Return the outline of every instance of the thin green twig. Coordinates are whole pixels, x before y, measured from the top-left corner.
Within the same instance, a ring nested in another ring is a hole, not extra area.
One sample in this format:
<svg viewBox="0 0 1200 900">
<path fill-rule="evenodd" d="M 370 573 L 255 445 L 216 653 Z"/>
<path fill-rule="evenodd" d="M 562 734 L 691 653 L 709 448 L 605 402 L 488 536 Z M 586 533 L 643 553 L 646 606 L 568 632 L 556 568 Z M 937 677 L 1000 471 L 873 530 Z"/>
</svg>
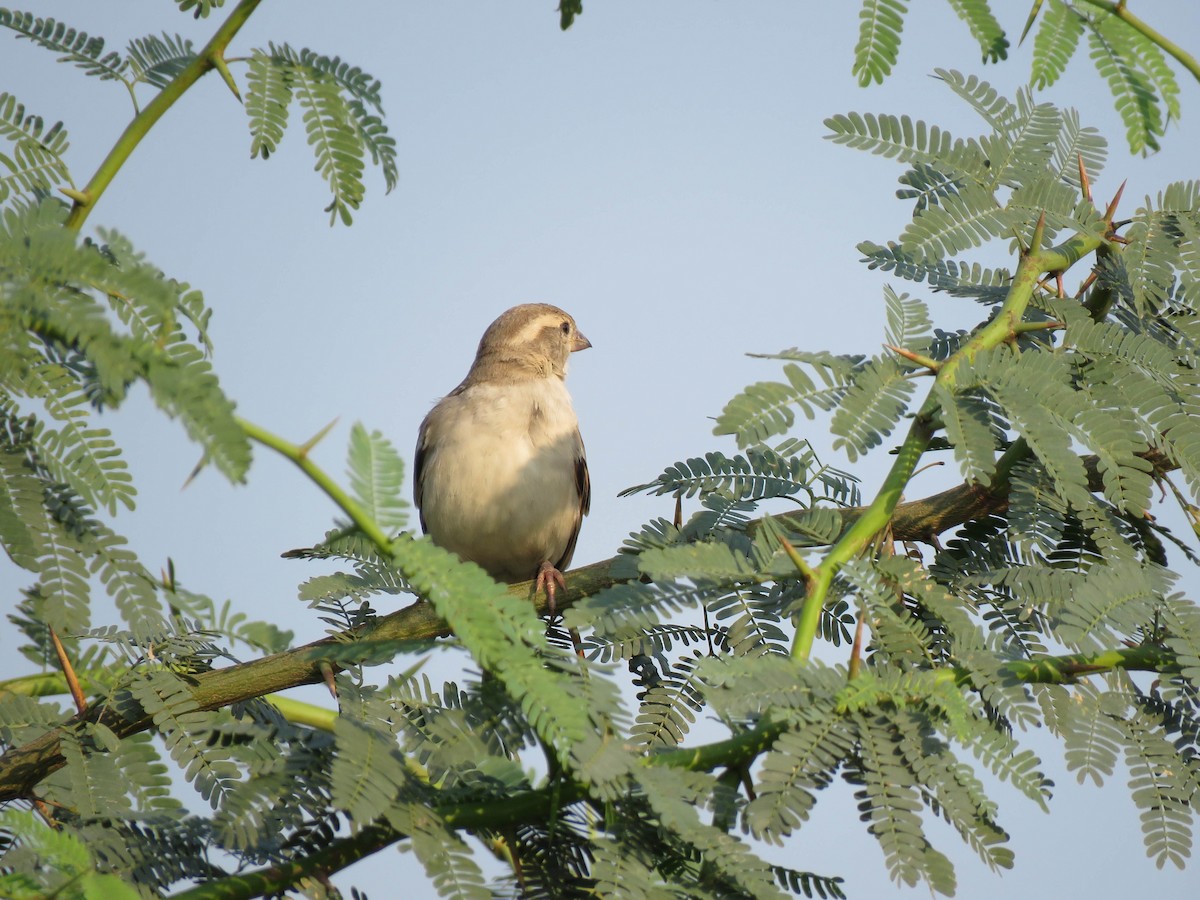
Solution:
<svg viewBox="0 0 1200 900">
<path fill-rule="evenodd" d="M 74 202 L 66 223 L 67 228 L 79 231 L 101 196 L 143 138 L 164 114 L 206 73 L 222 67 L 224 50 L 247 21 L 262 0 L 241 0 L 200 53 L 174 78 L 133 118 L 83 190 L 71 195 Z"/>
<path fill-rule="evenodd" d="M 835 576 L 842 566 L 859 555 L 888 523 L 919 461 L 935 434 L 939 403 L 931 386 L 930 393 L 914 419 L 892 467 L 873 502 L 829 550 L 820 564 L 806 575 L 807 596 L 798 618 L 796 634 L 792 646 L 792 658 L 808 660 L 818 630 L 821 611 Z M 1042 273 L 1064 271 L 1106 242 L 1099 234 L 1076 234 L 1055 248 L 1039 249 L 1043 226 L 1040 222 L 1029 250 L 1021 258 L 1005 301 L 991 320 L 979 329 L 971 339 L 939 366 L 934 385 L 953 386 L 959 366 L 984 350 L 995 347 L 1012 338 L 1022 318 Z"/>
<path fill-rule="evenodd" d="M 1169 54 L 1188 70 L 1200 82 L 1200 62 L 1160 32 L 1156 30 L 1130 11 L 1125 0 L 1118 2 L 1111 0 L 1085 0 L 1089 5 L 1102 9 L 1118 18 Z"/>
<path fill-rule="evenodd" d="M 328 496 L 332 499 L 362 533 L 368 537 L 385 556 L 392 556 L 391 540 L 361 506 L 330 476 L 307 455 L 312 442 L 301 445 L 294 444 L 246 420 L 239 418 L 238 422 L 247 436 L 252 440 L 277 452 L 294 463 L 299 468 Z"/>
</svg>

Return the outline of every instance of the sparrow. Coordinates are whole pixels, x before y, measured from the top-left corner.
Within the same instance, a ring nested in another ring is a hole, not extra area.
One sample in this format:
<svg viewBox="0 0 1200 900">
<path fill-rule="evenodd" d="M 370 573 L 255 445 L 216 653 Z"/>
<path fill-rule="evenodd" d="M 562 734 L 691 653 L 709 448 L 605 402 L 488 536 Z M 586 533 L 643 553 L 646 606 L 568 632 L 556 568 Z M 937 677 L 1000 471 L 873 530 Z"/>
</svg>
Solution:
<svg viewBox="0 0 1200 900">
<path fill-rule="evenodd" d="M 515 583 L 536 578 L 534 592 L 545 590 L 551 616 L 555 615 L 555 588 L 566 589 L 562 572 L 570 563 L 583 519 L 590 507 L 590 483 L 583 442 L 565 380 L 570 354 L 592 346 L 569 314 L 550 304 L 523 304 L 507 310 L 485 330 L 470 369 L 463 381 L 433 407 L 420 425 L 415 455 L 414 497 L 422 529 L 437 545 L 481 566 L 497 581 Z"/>
</svg>

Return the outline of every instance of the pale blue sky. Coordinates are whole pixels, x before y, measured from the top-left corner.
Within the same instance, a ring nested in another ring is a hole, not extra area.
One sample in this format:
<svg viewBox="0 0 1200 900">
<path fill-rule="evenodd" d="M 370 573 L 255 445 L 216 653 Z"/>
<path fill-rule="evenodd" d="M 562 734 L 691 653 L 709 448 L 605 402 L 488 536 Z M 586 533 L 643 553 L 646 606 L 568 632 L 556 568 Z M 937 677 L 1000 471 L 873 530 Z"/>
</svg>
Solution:
<svg viewBox="0 0 1200 900">
<path fill-rule="evenodd" d="M 892 240 L 907 220 L 908 207 L 893 196 L 901 166 L 824 141 L 824 117 L 849 110 L 907 113 L 968 136 L 983 130 L 965 106 L 928 74 L 937 66 L 978 73 L 1008 94 L 1028 75 L 1027 49 L 1002 66 L 981 66 L 977 47 L 946 5 L 914 4 L 897 73 L 885 86 L 859 90 L 850 74 L 858 4 L 590 1 L 571 32 L 559 32 L 554 0 L 535 3 L 268 2 L 230 48 L 237 56 L 272 39 L 342 57 L 379 78 L 399 158 L 400 186 L 388 197 L 376 171 L 352 229 L 327 227 L 325 186 L 315 174 L 296 111 L 281 151 L 268 162 L 250 160 L 245 115 L 218 79 L 208 78 L 160 123 L 112 185 L 88 224 L 119 229 L 167 273 L 203 290 L 214 310 L 215 368 L 245 417 L 301 441 L 336 417 L 341 422 L 315 453 L 320 463 L 340 474 L 348 426 L 358 420 L 389 435 L 408 459 L 421 417 L 464 374 L 483 328 L 503 309 L 526 300 L 556 303 L 573 314 L 595 348 L 574 358 L 569 381 L 589 452 L 595 499 L 575 556 L 578 564 L 605 558 L 647 517 L 670 514 L 670 501 L 615 497 L 678 459 L 733 445 L 711 435 L 712 418 L 745 383 L 776 377 L 778 365 L 743 355 L 788 347 L 874 353 L 882 339 L 884 278 L 859 264 L 856 242 Z M 333 506 L 285 462 L 259 451 L 247 487 L 231 488 L 210 472 L 181 492 L 198 452 L 141 397 L 110 420 L 128 454 L 140 492 L 138 509 L 116 523 L 153 570 L 172 557 L 183 585 L 296 629 L 298 643 L 321 636 L 318 617 L 295 599 L 295 584 L 317 571 L 278 555 L 314 541 L 328 525 Z M 1043 897 L 1053 892 L 1098 898 L 1150 894 L 1161 900 L 1196 896 L 1196 872 L 1158 872 L 1146 856 L 1122 771 L 1102 790 L 1078 788 L 1051 744 L 1034 740 L 1059 788 L 1048 817 L 1012 790 L 995 789 L 1018 862 L 1002 879 L 988 872 L 948 828 L 930 825 L 935 842 L 957 862 L 961 898 Z M 70 161 L 77 182 L 85 182 L 131 115 L 124 90 L 56 64 L 46 51 L 0 34 L 0 84 L 45 118 L 64 118 L 72 137 Z M 1049 99 L 1075 107 L 1110 139 L 1111 155 L 1096 192 L 1104 198 L 1127 176 L 1126 210 L 1171 181 L 1199 176 L 1200 89 L 1183 81 L 1184 117 L 1152 159 L 1130 159 L 1109 96 L 1081 54 Z M 797 868 L 844 876 L 854 898 L 898 896 L 846 790 L 827 791 L 810 823 L 778 858 Z M 178 14 L 169 2 L 40 2 L 21 7 L 106 36 L 115 47 L 148 32 L 181 32 L 202 45 L 216 24 Z M 412 859 L 389 849 L 337 877 L 377 898 L 392 897 L 402 876 L 408 897 L 428 896 Z M 1140 5 L 1139 12 L 1200 52 L 1200 5 L 1181 0 Z M 976 323 L 978 306 L 899 283 L 929 300 L 936 324 L 948 330 Z M 857 468 L 868 496 L 891 459 L 881 450 Z M 829 463 L 844 466 L 817 421 L 801 428 Z M 953 471 L 920 475 L 909 494 L 933 493 L 953 481 Z M 1000 2 L 1010 33 L 1019 33 L 1030 5 Z M 9 599 L 23 580 L 4 563 L 0 584 Z M 1185 588 L 1195 598 L 1200 579 L 1185 568 Z M 0 658 L 11 658 L 12 637 L 2 636 Z"/>
</svg>

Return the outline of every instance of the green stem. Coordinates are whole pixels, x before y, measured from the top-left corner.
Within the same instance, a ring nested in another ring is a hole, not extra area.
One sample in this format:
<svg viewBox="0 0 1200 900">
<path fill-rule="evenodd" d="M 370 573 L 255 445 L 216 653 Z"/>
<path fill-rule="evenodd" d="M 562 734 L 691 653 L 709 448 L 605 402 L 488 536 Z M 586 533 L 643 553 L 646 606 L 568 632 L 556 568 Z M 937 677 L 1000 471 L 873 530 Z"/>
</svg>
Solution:
<svg viewBox="0 0 1200 900">
<path fill-rule="evenodd" d="M 1172 41 L 1129 11 L 1125 2 L 1112 2 L 1112 0 L 1085 0 L 1089 5 L 1102 9 L 1118 18 L 1169 54 L 1188 70 L 1200 82 L 1200 62 Z"/>
<path fill-rule="evenodd" d="M 294 463 L 306 475 L 349 516 L 354 525 L 368 537 L 384 555 L 390 557 L 392 553 L 391 540 L 359 504 L 308 456 L 309 445 L 293 444 L 246 420 L 238 418 L 239 424 L 249 438 L 277 452 Z"/>
<path fill-rule="evenodd" d="M 935 433 L 939 403 L 933 388 L 915 418 L 893 464 L 873 502 L 829 550 L 807 581 L 807 597 L 799 615 L 792 650 L 793 659 L 808 660 L 819 627 L 820 615 L 834 578 L 842 566 L 862 553 L 879 532 L 886 528 L 917 465 Z M 1031 251 L 1021 258 L 1005 301 L 994 317 L 954 354 L 940 365 L 933 385 L 953 387 L 958 367 L 981 352 L 1011 339 L 1020 323 L 1042 273 L 1063 271 L 1105 242 L 1101 235 L 1077 234 L 1055 248 L 1038 249 L 1042 227 L 1039 223 Z"/>
<path fill-rule="evenodd" d="M 1179 670 L 1178 658 L 1172 651 L 1154 646 L 1104 650 L 1093 653 L 1079 653 L 1014 660 L 1001 664 L 998 671 L 1001 678 L 1024 684 L 1067 684 L 1092 675 L 1121 670 L 1128 671 L 1170 672 Z M 781 734 L 789 728 L 789 723 L 768 716 L 753 727 L 728 739 L 692 748 L 679 748 L 660 752 L 643 760 L 644 765 L 663 765 L 695 771 L 709 771 L 722 766 L 736 768 L 751 764 L 757 756 L 769 749 Z M 936 670 L 936 681 L 951 682 L 963 687 L 972 687 L 971 675 L 965 668 L 953 667 Z"/>
<path fill-rule="evenodd" d="M 1050 657 L 1037 657 L 1010 661 L 1001 665 L 999 670 L 1006 679 L 1025 684 L 1059 684 L 1070 683 L 1087 676 L 1116 670 L 1168 672 L 1178 669 L 1177 657 L 1170 651 L 1157 646 L 1148 645 L 1131 648 L 1124 648 L 1088 653 L 1079 653 Z M 939 680 L 951 680 L 960 685 L 970 685 L 970 674 L 964 669 L 955 668 L 939 671 Z"/>
<path fill-rule="evenodd" d="M 241 0 L 202 51 L 137 114 L 121 135 L 82 192 L 83 199 L 76 198 L 66 223 L 67 228 L 78 231 L 81 227 L 105 190 L 140 142 L 163 115 L 187 90 L 209 71 L 220 68 L 224 50 L 262 0 Z"/>
<path fill-rule="evenodd" d="M 274 706 L 287 721 L 294 724 L 332 733 L 338 713 L 334 710 L 301 701 L 279 694 L 264 694 L 264 699 Z"/>
<path fill-rule="evenodd" d="M 52 696 L 68 693 L 68 687 L 65 675 L 60 672 L 44 672 L 0 681 L 0 700 L 7 695 L 34 697 Z M 79 673 L 80 682 L 85 691 L 91 693 L 93 686 L 87 673 Z"/>
</svg>

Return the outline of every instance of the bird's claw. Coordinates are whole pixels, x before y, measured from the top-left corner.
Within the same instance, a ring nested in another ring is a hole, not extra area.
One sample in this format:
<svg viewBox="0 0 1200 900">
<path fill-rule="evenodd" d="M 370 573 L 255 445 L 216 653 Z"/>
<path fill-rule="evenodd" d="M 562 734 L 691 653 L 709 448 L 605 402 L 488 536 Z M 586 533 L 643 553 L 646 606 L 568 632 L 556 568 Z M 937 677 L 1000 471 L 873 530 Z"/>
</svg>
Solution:
<svg viewBox="0 0 1200 900">
<path fill-rule="evenodd" d="M 548 562 L 542 562 L 537 575 L 534 592 L 535 596 L 540 589 L 546 592 L 548 613 L 552 620 L 556 614 L 556 585 L 566 591 L 565 581 L 561 572 Z"/>
</svg>

